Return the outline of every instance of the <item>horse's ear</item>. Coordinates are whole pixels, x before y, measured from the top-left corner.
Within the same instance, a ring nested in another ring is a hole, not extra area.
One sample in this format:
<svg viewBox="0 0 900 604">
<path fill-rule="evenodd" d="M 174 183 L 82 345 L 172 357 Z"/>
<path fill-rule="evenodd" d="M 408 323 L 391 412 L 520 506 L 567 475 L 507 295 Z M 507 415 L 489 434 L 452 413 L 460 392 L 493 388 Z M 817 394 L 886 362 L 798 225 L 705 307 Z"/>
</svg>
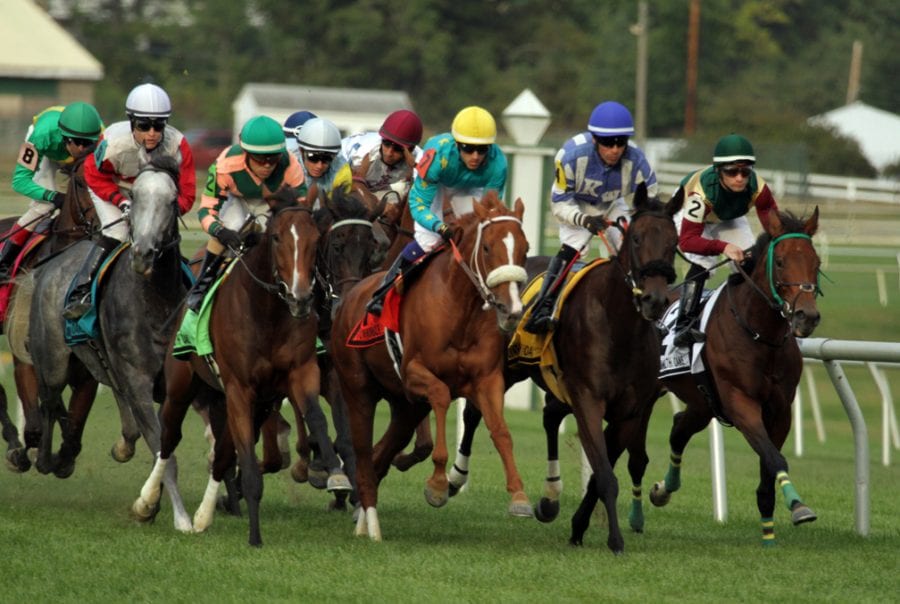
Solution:
<svg viewBox="0 0 900 604">
<path fill-rule="evenodd" d="M 643 209 L 647 206 L 648 194 L 646 182 L 641 181 L 636 187 L 633 195 L 632 206 L 637 210 Z"/>
<path fill-rule="evenodd" d="M 523 218 L 525 207 L 523 200 L 521 198 L 517 198 L 515 202 L 513 207 L 513 211 L 516 217 L 521 221 Z"/>
<path fill-rule="evenodd" d="M 384 212 L 387 205 L 387 195 L 383 195 L 376 205 L 370 211 L 368 217 L 369 222 L 374 221 L 381 216 Z"/>
<path fill-rule="evenodd" d="M 363 158 L 360 165 L 351 172 L 354 177 L 359 177 L 364 178 L 368 172 L 370 167 L 370 158 L 368 152 Z"/>
<path fill-rule="evenodd" d="M 486 204 L 479 200 L 473 197 L 473 213 L 478 217 L 479 221 L 485 221 L 490 211 Z"/>
<path fill-rule="evenodd" d="M 284 208 L 297 205 L 298 201 L 296 188 L 287 185 L 283 185 L 274 192 L 266 197 L 266 201 L 271 211 L 275 213 Z"/>
<path fill-rule="evenodd" d="M 804 226 L 804 231 L 807 235 L 812 236 L 816 233 L 818 226 L 819 208 L 820 207 L 816 206 L 812 215 L 806 222 Z"/>
<path fill-rule="evenodd" d="M 784 233 L 784 228 L 778 211 L 770 211 L 768 214 L 768 228 L 766 229 L 769 235 L 773 237 L 777 237 Z"/>
<path fill-rule="evenodd" d="M 684 188 L 679 187 L 675 194 L 670 199 L 666 204 L 665 210 L 668 215 L 673 217 L 682 209 L 684 200 Z"/>
<path fill-rule="evenodd" d="M 318 187 L 316 183 L 312 183 L 308 188 L 307 197 L 308 200 L 313 200 L 313 201 L 317 199 L 319 194 Z"/>
</svg>

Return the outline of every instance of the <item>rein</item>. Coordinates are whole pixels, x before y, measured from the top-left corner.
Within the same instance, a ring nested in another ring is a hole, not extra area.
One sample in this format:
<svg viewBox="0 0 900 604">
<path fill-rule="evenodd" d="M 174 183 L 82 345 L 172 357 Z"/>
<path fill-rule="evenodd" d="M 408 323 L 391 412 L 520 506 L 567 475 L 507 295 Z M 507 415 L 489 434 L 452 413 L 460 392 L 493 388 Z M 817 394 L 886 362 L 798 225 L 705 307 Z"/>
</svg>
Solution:
<svg viewBox="0 0 900 604">
<path fill-rule="evenodd" d="M 323 258 L 324 270 L 321 269 L 318 261 L 315 266 L 316 278 L 322 284 L 326 298 L 330 301 L 338 300 L 339 296 L 335 293 L 342 284 L 361 281 L 361 277 L 351 277 L 342 279 L 336 283 L 332 283 L 330 277 L 331 273 L 332 261 L 337 252 L 328 244 L 324 253 L 320 250 L 317 257 Z M 350 218 L 337 221 L 330 226 L 328 230 L 329 235 L 336 230 L 348 226 L 365 226 L 370 229 L 373 228 L 373 223 L 369 220 L 358 218 Z"/>
<path fill-rule="evenodd" d="M 632 292 L 635 307 L 640 311 L 640 298 L 644 293 L 638 282 L 646 277 L 654 275 L 660 275 L 664 277 L 668 284 L 672 284 L 676 278 L 675 268 L 671 264 L 661 259 L 654 259 L 641 266 L 639 262 L 636 252 L 628 237 L 628 232 L 639 219 L 645 217 L 651 217 L 672 220 L 666 213 L 653 211 L 645 211 L 635 215 L 630 225 L 624 215 L 611 224 L 621 232 L 623 239 L 623 248 L 627 242 L 628 254 L 628 270 L 626 271 L 621 261 L 616 263 L 624 273 L 624 277 Z"/>
<path fill-rule="evenodd" d="M 524 268 L 518 265 L 510 264 L 503 265 L 491 270 L 487 277 L 483 276 L 478 260 L 483 232 L 486 227 L 497 222 L 506 221 L 513 221 L 521 226 L 521 221 L 514 216 L 499 216 L 479 223 L 477 231 L 476 240 L 469 263 L 465 262 L 455 242 L 451 239 L 451 247 L 454 258 L 475 286 L 480 296 L 485 302 L 483 309 L 487 310 L 492 307 L 497 309 L 500 305 L 490 289 L 500 284 L 514 281 L 523 282 L 527 279 L 527 274 Z"/>
</svg>

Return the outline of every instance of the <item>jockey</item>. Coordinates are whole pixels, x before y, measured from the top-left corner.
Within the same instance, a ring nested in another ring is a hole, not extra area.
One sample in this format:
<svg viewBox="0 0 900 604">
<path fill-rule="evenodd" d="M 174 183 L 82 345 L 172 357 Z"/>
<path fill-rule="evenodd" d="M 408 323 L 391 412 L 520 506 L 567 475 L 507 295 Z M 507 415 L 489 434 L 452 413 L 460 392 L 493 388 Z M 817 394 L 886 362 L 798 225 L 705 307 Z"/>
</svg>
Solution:
<svg viewBox="0 0 900 604">
<path fill-rule="evenodd" d="M 209 169 L 206 186 L 201 197 L 201 208 L 198 214 L 201 226 L 210 236 L 197 282 L 187 298 L 187 305 L 190 310 L 198 311 L 209 288 L 216 278 L 227 248 L 235 252 L 256 242 L 252 236 L 242 237 L 239 233 L 249 216 L 265 206 L 265 198 L 286 186 L 294 190 L 294 197 L 301 198 L 306 195 L 303 171 L 295 156 L 287 152 L 282 126 L 269 116 L 256 116 L 247 121 L 241 129 L 239 144 L 226 148 Z"/>
<path fill-rule="evenodd" d="M 305 122 L 296 133 L 296 137 L 299 148 L 295 156 L 299 161 L 303 171 L 307 188 L 315 184 L 319 190 L 330 194 L 336 179 L 342 182 L 350 180 L 349 167 L 346 168 L 344 175 L 338 177 L 342 169 L 346 166 L 346 162 L 340 154 L 341 146 L 341 133 L 335 124 L 328 120 L 316 117 Z"/>
<path fill-rule="evenodd" d="M 744 260 L 743 250 L 754 244 L 754 236 L 746 215 L 754 207 L 762 226 L 767 226 L 770 213 L 777 210 L 777 204 L 767 184 L 753 169 L 756 159 L 752 145 L 745 137 L 734 133 L 721 137 L 714 148 L 713 165 L 688 175 L 679 183 L 685 199 L 682 209 L 675 218 L 679 231 L 679 247 L 691 265 L 684 281 L 676 323 L 674 344 L 684 346 L 703 340 L 704 335 L 692 327 L 699 311 L 699 305 L 705 281 L 719 254 L 724 254 L 736 264 Z"/>
<path fill-rule="evenodd" d="M 566 141 L 555 157 L 555 180 L 551 188 L 551 209 L 559 224 L 559 234 L 562 245 L 556 256 L 550 262 L 525 330 L 534 333 L 544 333 L 553 326 L 553 310 L 565 276 L 578 258 L 588 252 L 590 239 L 595 235 L 603 235 L 614 252 L 622 245 L 620 231 L 614 227 L 607 228 L 607 220 L 611 223 L 628 214 L 631 199 L 638 184 L 646 183 L 650 197 L 658 193 L 656 175 L 642 151 L 628 140 L 634 133 L 634 124 L 630 111 L 619 102 L 607 101 L 596 106 L 590 116 L 587 129 Z"/>
<path fill-rule="evenodd" d="M 300 159 L 299 152 L 299 148 L 297 138 L 300 128 L 304 124 L 309 120 L 317 117 L 316 114 L 306 110 L 301 110 L 293 113 L 286 119 L 283 125 L 283 131 L 286 141 L 286 147 L 288 151 L 296 156 Z"/>
<path fill-rule="evenodd" d="M 50 107 L 34 117 L 19 152 L 11 183 L 14 191 L 31 199 L 29 207 L 10 230 L 0 248 L 0 279 L 5 277 L 21 249 L 42 218 L 63 205 L 66 194 L 56 190 L 56 171 L 62 167 L 68 167 L 92 151 L 104 126 L 98 112 L 92 105 L 82 102 L 76 102 L 64 107 Z"/>
<path fill-rule="evenodd" d="M 342 142 L 342 155 L 354 170 L 361 165 L 365 157 L 369 157 L 369 168 L 364 178 L 370 190 L 380 198 L 388 191 L 394 190 L 401 199 L 408 191 L 413 176 L 412 167 L 421 157 L 422 151 L 418 146 L 422 138 L 423 126 L 418 115 L 413 111 L 402 109 L 393 112 L 386 118 L 378 132 L 364 132 L 344 138 Z"/>
<path fill-rule="evenodd" d="M 63 314 L 68 319 L 78 318 L 91 307 L 91 285 L 96 272 L 109 252 L 128 237 L 128 229 L 124 219 L 130 209 L 131 201 L 129 196 L 131 185 L 141 170 L 163 158 L 173 158 L 179 167 L 177 203 L 181 216 L 194 206 L 196 191 L 196 176 L 192 151 L 184 135 L 167 122 L 171 113 L 170 97 L 162 88 L 154 84 L 146 83 L 134 87 L 126 97 L 125 108 L 128 119 L 110 125 L 104 133 L 94 153 L 86 158 L 84 172 L 86 182 L 98 217 L 102 225 L 102 232 L 75 278 L 75 286 Z"/>
<path fill-rule="evenodd" d="M 452 121 L 451 132 L 432 136 L 425 144 L 422 157 L 416 167 L 416 176 L 409 198 L 410 213 L 415 221 L 414 240 L 405 247 L 388 271 L 367 306 L 367 311 L 380 316 L 385 296 L 397 278 L 401 280 L 418 259 L 454 237 L 453 229 L 443 219 L 444 202 L 448 200 L 457 215 L 471 211 L 473 197 L 482 197 L 487 190 L 495 190 L 502 199 L 507 177 L 507 160 L 499 146 L 495 144 L 496 126 L 493 116 L 482 107 L 470 106 L 461 110 Z"/>
</svg>

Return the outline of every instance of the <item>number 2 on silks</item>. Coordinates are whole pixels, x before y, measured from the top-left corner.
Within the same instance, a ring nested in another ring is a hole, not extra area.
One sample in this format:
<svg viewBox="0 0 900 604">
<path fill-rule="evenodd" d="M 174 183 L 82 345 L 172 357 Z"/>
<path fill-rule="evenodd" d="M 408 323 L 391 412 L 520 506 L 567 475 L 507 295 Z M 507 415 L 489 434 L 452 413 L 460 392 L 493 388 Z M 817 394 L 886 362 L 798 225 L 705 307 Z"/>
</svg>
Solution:
<svg viewBox="0 0 900 604">
<path fill-rule="evenodd" d="M 699 222 L 702 220 L 703 212 L 703 203 L 699 195 L 688 199 L 689 206 L 686 211 L 688 216 L 692 218 L 694 221 Z"/>
<path fill-rule="evenodd" d="M 36 149 L 33 144 L 29 142 L 26 142 L 21 146 L 18 158 L 18 163 L 24 167 L 32 171 L 36 171 L 38 162 L 38 154 Z"/>
</svg>

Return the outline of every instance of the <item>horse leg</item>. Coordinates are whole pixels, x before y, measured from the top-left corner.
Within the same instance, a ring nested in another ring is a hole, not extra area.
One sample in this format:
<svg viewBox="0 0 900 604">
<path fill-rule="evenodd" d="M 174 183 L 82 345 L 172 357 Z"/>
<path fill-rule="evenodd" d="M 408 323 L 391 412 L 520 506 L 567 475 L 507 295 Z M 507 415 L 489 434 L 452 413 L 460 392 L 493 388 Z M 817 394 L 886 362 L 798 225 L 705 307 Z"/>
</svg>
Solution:
<svg viewBox="0 0 900 604">
<path fill-rule="evenodd" d="M 52 450 L 53 445 L 52 441 L 55 424 L 59 421 L 62 426 L 64 422 L 65 410 L 60 391 L 42 389 L 40 409 L 41 417 L 41 434 L 35 466 L 38 471 L 43 474 L 48 474 L 54 472 L 55 460 Z"/>
<path fill-rule="evenodd" d="M 215 437 L 215 451 L 207 485 L 201 502 L 193 517 L 193 532 L 203 532 L 212 524 L 217 506 L 219 485 L 224 481 L 235 482 L 234 470 L 236 461 L 236 453 L 233 440 L 226 416 L 225 404 L 210 406 L 210 418 Z M 234 504 L 232 511 L 233 515 L 240 516 L 240 508 L 236 488 L 233 483 L 228 494 L 228 501 Z"/>
<path fill-rule="evenodd" d="M 22 443 L 19 438 L 18 428 L 13 420 L 9 417 L 8 410 L 8 401 L 5 390 L 0 385 L 0 425 L 2 425 L 2 435 L 8 446 L 5 458 L 7 467 L 14 472 L 26 472 L 30 467 L 30 462 L 26 455 L 21 455 L 24 452 Z M 26 466 L 21 463 L 23 459 L 27 462 Z"/>
<path fill-rule="evenodd" d="M 391 464 L 403 473 L 415 465 L 427 459 L 433 451 L 434 445 L 430 427 L 430 421 L 427 417 L 415 427 L 415 439 L 413 450 L 408 453 L 402 452 L 397 455 Z M 451 485 L 451 497 L 455 493 Z"/>
<path fill-rule="evenodd" d="M 355 507 L 358 502 L 358 495 L 356 487 L 356 461 L 351 439 L 346 404 L 340 391 L 337 374 L 333 369 L 329 368 L 323 380 L 325 398 L 329 402 L 335 434 L 334 447 L 343 464 L 343 468 L 351 483 L 352 490 L 349 494 L 350 504 Z M 346 509 L 347 492 L 335 492 L 335 499 L 330 505 L 330 509 Z"/>
<path fill-rule="evenodd" d="M 377 400 L 373 400 L 367 384 L 360 387 L 348 384 L 342 384 L 342 394 L 347 406 L 347 415 L 356 463 L 356 487 L 359 498 L 360 510 L 354 532 L 356 536 L 367 536 L 374 541 L 381 541 L 382 537 L 376 509 L 378 494 L 378 479 L 374 468 L 373 450 L 374 417 Z"/>
<path fill-rule="evenodd" d="M 87 418 L 95 400 L 98 384 L 93 378 L 87 375 L 81 375 L 79 379 L 69 384 L 72 392 L 70 399 L 66 425 L 66 429 L 62 431 L 60 447 L 53 474 L 59 478 L 67 478 L 73 473 L 75 466 L 75 461 L 82 448 L 82 437 Z"/>
<path fill-rule="evenodd" d="M 646 452 L 646 434 L 652 406 L 646 412 L 637 417 L 633 417 L 622 422 L 608 423 L 604 431 L 610 463 L 614 467 L 622 452 L 627 449 L 629 454 L 628 465 L 629 474 L 632 480 L 632 498 L 628 518 L 630 526 L 635 533 L 643 533 L 644 517 L 642 503 L 642 482 L 649 459 Z"/>
<path fill-rule="evenodd" d="M 289 398 L 295 409 L 300 408 L 301 419 L 305 421 L 312 437 L 319 444 L 323 460 L 328 471 L 328 477 L 326 486 L 327 492 L 352 491 L 350 482 L 343 470 L 340 461 L 335 453 L 334 446 L 328 434 L 328 426 L 327 419 L 318 401 L 320 386 L 320 373 L 316 359 L 314 359 L 293 371 L 289 380 Z"/>
<path fill-rule="evenodd" d="M 263 445 L 263 457 L 260 463 L 260 470 L 263 474 L 268 473 L 276 473 L 285 467 L 284 463 L 284 458 L 280 449 L 279 436 L 281 430 L 282 424 L 286 424 L 280 412 L 280 404 L 276 404 L 261 426 L 261 437 Z"/>
<path fill-rule="evenodd" d="M 572 533 L 570 539 L 571 545 L 582 545 L 584 534 L 589 526 L 590 516 L 597 498 L 604 503 L 608 521 L 608 531 L 607 546 L 615 554 L 621 554 L 624 550 L 624 541 L 619 527 L 616 506 L 618 491 L 618 484 L 608 452 L 602 426 L 603 422 L 603 412 L 607 406 L 605 401 L 599 401 L 588 405 L 581 405 L 573 409 L 577 421 L 581 444 L 593 471 L 589 486 L 581 505 L 572 519 Z M 590 400 L 588 392 L 583 392 L 575 399 L 582 401 Z"/>
<path fill-rule="evenodd" d="M 516 466 L 513 454 L 513 442 L 503 415 L 504 394 L 505 386 L 502 373 L 496 372 L 483 378 L 477 386 L 476 391 L 476 403 L 483 416 L 486 427 L 489 429 L 493 443 L 502 460 L 507 483 L 507 491 L 512 496 L 508 509 L 510 515 L 520 517 L 533 517 L 532 508 L 528 498 L 524 491 L 524 486 Z"/>
<path fill-rule="evenodd" d="M 120 436 L 112 446 L 110 452 L 113 459 L 120 463 L 125 463 L 129 461 L 133 458 L 136 449 L 135 444 L 141 435 L 141 431 L 132 411 L 127 405 L 119 401 L 118 397 L 115 396 L 120 418 L 121 430 Z"/>
<path fill-rule="evenodd" d="M 547 523 L 556 519 L 560 510 L 559 501 L 563 488 L 560 471 L 558 446 L 560 425 L 566 416 L 571 413 L 571 407 L 564 403 L 548 392 L 545 396 L 545 405 L 543 411 L 543 425 L 547 448 L 547 476 L 544 483 L 544 491 L 541 499 L 534 509 L 535 516 L 539 521 Z"/>
<path fill-rule="evenodd" d="M 241 480 L 242 494 L 247 504 L 249 523 L 249 537 L 248 541 L 251 546 L 258 547 L 262 545 L 259 520 L 259 511 L 263 490 L 263 482 L 255 451 L 255 434 L 253 417 L 254 413 L 253 404 L 256 398 L 250 387 L 232 381 L 225 383 L 228 433 L 230 433 L 236 453 Z M 220 483 L 222 467 L 217 459 L 214 465 L 213 483 Z M 221 450 L 218 440 L 227 440 L 217 438 L 217 458 Z M 318 384 L 316 378 L 316 389 Z"/>
<path fill-rule="evenodd" d="M 27 471 L 31 466 L 31 461 L 28 457 L 27 450 L 36 448 L 40 446 L 42 429 L 42 416 L 39 403 L 37 374 L 33 365 L 25 363 L 14 358 L 14 376 L 17 394 L 21 402 L 24 419 L 23 437 L 24 445 L 7 453 L 7 463 L 11 464 L 21 472 Z"/>
<path fill-rule="evenodd" d="M 707 404 L 703 401 L 696 403 L 689 403 L 685 410 L 676 413 L 673 417 L 673 426 L 669 436 L 670 450 L 670 464 L 664 479 L 655 483 L 651 489 L 650 500 L 653 505 L 659 507 L 666 505 L 670 500 L 672 494 L 680 488 L 681 478 L 681 463 L 683 452 L 692 436 L 704 429 L 712 419 L 712 415 Z"/>
<path fill-rule="evenodd" d="M 455 496 L 467 483 L 472 444 L 476 430 L 482 419 L 482 415 L 476 405 L 467 400 L 463 412 L 463 433 L 457 455 L 449 475 L 449 493 L 451 497 Z"/>
</svg>

